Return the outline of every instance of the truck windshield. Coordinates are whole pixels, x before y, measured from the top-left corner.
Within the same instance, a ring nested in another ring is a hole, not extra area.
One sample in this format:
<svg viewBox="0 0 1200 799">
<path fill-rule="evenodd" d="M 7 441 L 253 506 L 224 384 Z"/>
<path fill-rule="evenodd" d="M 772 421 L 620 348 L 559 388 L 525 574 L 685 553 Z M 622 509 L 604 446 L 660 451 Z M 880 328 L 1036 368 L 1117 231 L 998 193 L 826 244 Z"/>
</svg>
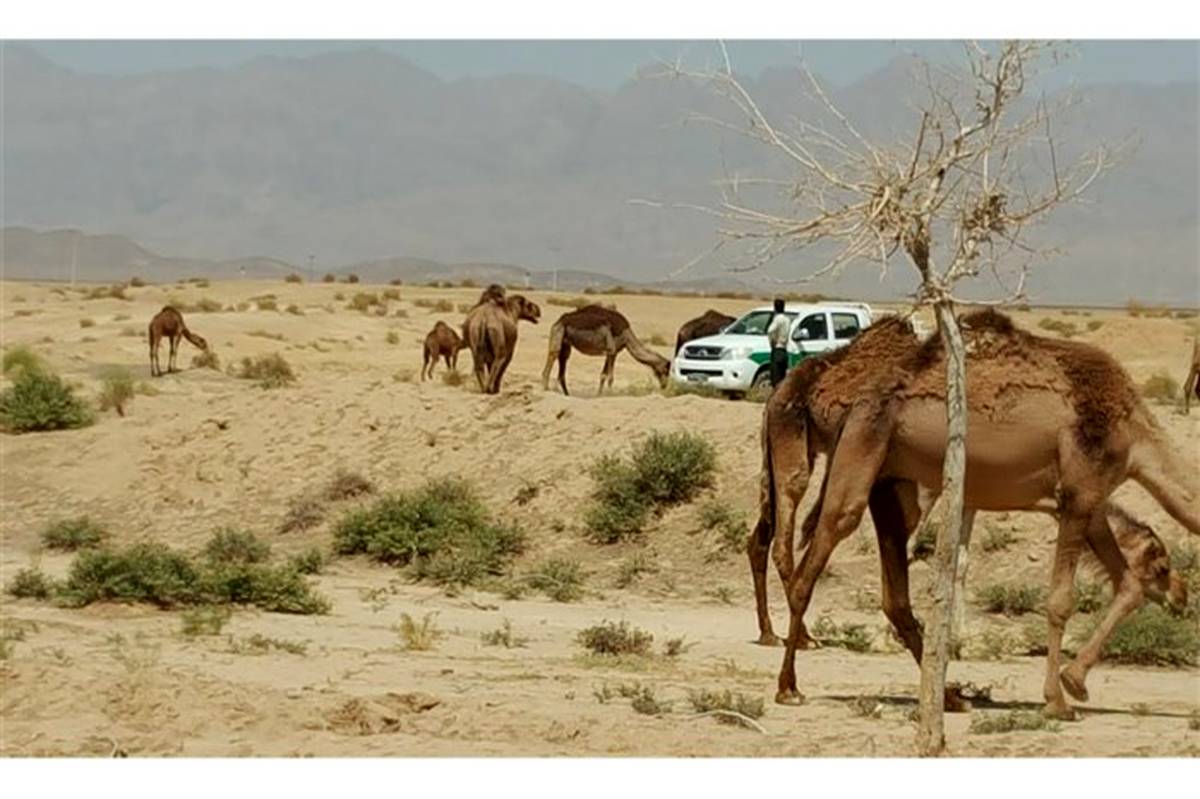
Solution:
<svg viewBox="0 0 1200 799">
<path fill-rule="evenodd" d="M 742 317 L 724 330 L 724 334 L 759 335 L 765 335 L 768 327 L 774 316 L 774 310 L 764 310 L 760 311 L 754 311 Z M 789 320 L 793 320 L 797 314 L 785 313 Z"/>
</svg>

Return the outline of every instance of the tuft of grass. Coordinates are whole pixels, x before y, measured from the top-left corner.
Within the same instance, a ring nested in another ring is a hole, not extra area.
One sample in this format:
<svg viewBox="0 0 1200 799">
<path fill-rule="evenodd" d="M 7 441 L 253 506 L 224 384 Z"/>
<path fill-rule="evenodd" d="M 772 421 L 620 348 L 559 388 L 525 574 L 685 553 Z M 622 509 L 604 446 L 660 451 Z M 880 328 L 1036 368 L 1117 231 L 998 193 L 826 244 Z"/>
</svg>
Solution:
<svg viewBox="0 0 1200 799">
<path fill-rule="evenodd" d="M 325 515 L 325 507 L 323 501 L 319 498 L 305 494 L 292 499 L 278 529 L 279 533 L 287 533 L 306 530 L 315 526 L 323 520 Z"/>
<path fill-rule="evenodd" d="M 1044 318 L 1038 322 L 1038 327 L 1069 339 L 1078 334 L 1078 328 L 1074 323 L 1063 320 Z"/>
<path fill-rule="evenodd" d="M 1177 381 L 1167 373 L 1160 371 L 1145 380 L 1140 387 L 1140 393 L 1144 398 L 1161 403 L 1170 403 L 1176 400 L 1180 392 L 1180 387 Z"/>
<path fill-rule="evenodd" d="M 256 300 L 255 303 L 258 310 L 263 311 L 278 311 L 278 301 L 273 297 L 265 297 Z"/>
<path fill-rule="evenodd" d="M 371 292 L 356 292 L 345 308 L 361 312 L 366 312 L 382 303 L 378 294 Z"/>
<path fill-rule="evenodd" d="M 287 283 L 294 283 L 298 284 L 303 282 L 303 278 L 299 274 L 295 273 L 289 273 L 283 280 Z"/>
<path fill-rule="evenodd" d="M 976 598 L 986 612 L 1003 614 L 1007 616 L 1020 616 L 1034 611 L 1041 605 L 1043 597 L 1041 589 L 1035 586 L 992 584 L 979 589 Z"/>
<path fill-rule="evenodd" d="M 671 658 L 677 657 L 690 649 L 694 644 L 686 642 L 686 636 L 680 636 L 674 638 L 668 639 L 664 642 L 663 649 L 664 656 Z"/>
<path fill-rule="evenodd" d="M 98 547 L 108 536 L 108 531 L 102 526 L 85 515 L 69 519 L 63 519 L 50 524 L 41 532 L 41 541 L 46 548 L 68 551 Z"/>
<path fill-rule="evenodd" d="M 1105 648 L 1104 659 L 1113 662 L 1137 665 L 1170 666 L 1194 666 L 1200 663 L 1200 636 L 1195 617 L 1187 615 L 1178 618 L 1154 604 L 1140 609 L 1117 626 Z M 1081 641 L 1086 639 L 1101 620 L 1097 620 Z"/>
<path fill-rule="evenodd" d="M 49 598 L 54 592 L 56 587 L 52 580 L 39 569 L 34 567 L 32 568 L 23 568 L 16 573 L 7 587 L 7 592 L 17 598 L 29 598 L 43 600 Z"/>
<path fill-rule="evenodd" d="M 79 326 L 84 329 L 94 327 L 96 323 L 95 323 L 94 319 L 84 317 L 79 320 Z"/>
<path fill-rule="evenodd" d="M 256 564 L 264 562 L 270 557 L 270 545 L 260 540 L 254 533 L 231 527 L 225 527 L 217 530 L 204 547 L 202 554 L 210 563 L 226 565 L 231 564 Z"/>
<path fill-rule="evenodd" d="M 111 409 L 116 410 L 119 416 L 124 417 L 126 407 L 131 401 L 135 395 L 134 380 L 132 372 L 128 368 L 121 366 L 109 366 L 104 369 L 101 376 L 102 386 L 98 401 L 100 410 L 105 411 Z"/>
<path fill-rule="evenodd" d="M 724 711 L 737 714 L 756 720 L 765 715 L 765 703 L 762 698 L 749 696 L 740 692 L 733 692 L 729 690 L 717 691 L 703 689 L 688 691 L 688 700 L 695 712 L 704 713 L 715 711 Z M 730 724 L 739 724 L 743 723 L 735 716 L 716 715 L 720 722 Z"/>
<path fill-rule="evenodd" d="M 517 635 L 513 632 L 511 620 L 505 618 L 499 628 L 481 634 L 481 641 L 486 646 L 501 646 L 507 649 L 525 647 L 528 642 L 528 638 Z"/>
<path fill-rule="evenodd" d="M 548 559 L 540 564 L 526 576 L 526 581 L 531 589 L 543 592 L 548 597 L 559 602 L 570 602 L 580 599 L 583 594 L 582 585 L 586 576 L 579 561 L 563 559 Z"/>
<path fill-rule="evenodd" d="M 240 365 L 234 372 L 235 376 L 242 379 L 254 380 L 261 388 L 270 389 L 285 387 L 295 382 L 297 378 L 289 363 L 278 352 L 268 355 L 263 355 L 252 359 L 248 357 L 243 358 Z"/>
<path fill-rule="evenodd" d="M 349 284 L 356 284 L 360 282 L 359 276 L 354 273 L 350 273 L 345 277 L 345 282 Z"/>
<path fill-rule="evenodd" d="M 266 636 L 256 633 L 246 638 L 234 640 L 231 636 L 229 642 L 229 651 L 234 654 L 249 655 L 265 655 L 272 651 L 282 651 L 301 656 L 307 654 L 307 643 L 303 642 Z"/>
<path fill-rule="evenodd" d="M 812 637 L 825 646 L 842 648 L 855 652 L 868 652 L 871 647 L 871 640 L 865 624 L 839 624 L 835 622 L 827 615 L 822 615 L 812 627 Z"/>
<path fill-rule="evenodd" d="M 331 273 L 326 273 L 322 278 L 322 283 L 336 283 L 336 276 Z"/>
<path fill-rule="evenodd" d="M 463 382 L 463 377 L 461 373 L 456 370 L 451 370 L 442 372 L 442 381 L 445 385 L 452 386 L 460 386 Z"/>
<path fill-rule="evenodd" d="M 394 345 L 399 344 L 400 340 L 400 336 L 398 330 L 392 329 L 387 332 L 385 339 L 387 344 Z"/>
<path fill-rule="evenodd" d="M 718 551 L 722 553 L 736 553 L 745 549 L 747 534 L 747 521 L 745 515 L 734 510 L 726 503 L 714 498 L 702 503 L 697 510 L 697 520 L 701 530 L 717 533 Z"/>
<path fill-rule="evenodd" d="M 1076 582 L 1075 591 L 1075 610 L 1080 613 L 1089 614 L 1103 609 L 1107 603 L 1107 592 L 1104 584 L 1092 581 L 1083 580 Z"/>
<path fill-rule="evenodd" d="M 331 478 L 321 495 L 328 501 L 340 501 L 374 493 L 376 488 L 371 481 L 359 473 L 339 468 Z"/>
<path fill-rule="evenodd" d="M 445 633 L 435 624 L 436 613 L 432 612 L 426 614 L 419 622 L 407 613 L 402 613 L 399 621 L 394 627 L 401 640 L 402 647 L 408 651 L 426 651 L 434 649 L 438 640 L 444 637 Z"/>
<path fill-rule="evenodd" d="M 647 340 L 647 343 L 656 346 L 667 346 L 671 344 L 667 337 L 658 332 L 651 334 Z"/>
<path fill-rule="evenodd" d="M 232 614 L 228 607 L 212 606 L 201 606 L 184 612 L 181 616 L 181 632 L 185 637 L 208 636 L 219 635 Z"/>
<path fill-rule="evenodd" d="M 972 734 L 989 734 L 1006 733 L 1016 731 L 1047 731 L 1056 732 L 1060 729 L 1057 724 L 1049 720 L 1039 712 L 1014 710 L 1005 713 L 995 714 L 978 713 L 973 715 L 968 730 Z"/>
<path fill-rule="evenodd" d="M 285 308 L 285 312 L 292 315 L 301 316 L 305 316 L 304 312 L 298 305 L 294 304 L 290 304 Z"/>
<path fill-rule="evenodd" d="M 614 622 L 605 621 L 579 631 L 576 637 L 577 642 L 592 653 L 598 655 L 649 655 L 654 636 L 645 630 L 630 626 L 626 621 Z"/>
<path fill-rule="evenodd" d="M 617 575 L 614 583 L 616 588 L 627 588 L 639 579 L 641 575 L 657 573 L 660 569 L 645 552 L 635 552 L 618 564 Z"/>
<path fill-rule="evenodd" d="M 220 363 L 219 358 L 214 350 L 208 349 L 192 357 L 191 364 L 193 368 L 204 368 L 216 370 L 220 370 Z"/>
<path fill-rule="evenodd" d="M 642 685 L 635 689 L 631 697 L 631 707 L 637 714 L 657 716 L 671 712 L 672 703 L 656 699 L 655 689 L 648 685 Z"/>
<path fill-rule="evenodd" d="M 389 288 L 382 291 L 381 294 L 382 299 L 386 301 L 401 301 L 401 292 L 396 288 Z"/>
<path fill-rule="evenodd" d="M 56 375 L 42 368 L 22 368 L 16 373 L 12 384 L 0 393 L 0 427 L 17 433 L 81 428 L 93 424 L 95 417 L 92 408 L 86 401 L 76 396 L 73 388 Z"/>
<path fill-rule="evenodd" d="M 262 329 L 257 329 L 246 334 L 247 336 L 269 339 L 277 341 L 283 341 L 287 339 L 282 334 L 270 332 Z"/>
<path fill-rule="evenodd" d="M 2 370 L 5 375 L 13 374 L 15 376 L 22 372 L 42 371 L 45 367 L 42 359 L 26 345 L 17 345 L 5 352 L 2 361 Z"/>
<path fill-rule="evenodd" d="M 1090 332 L 1095 332 L 1104 326 L 1104 321 L 1100 320 L 1089 320 L 1086 324 L 1086 329 Z"/>
<path fill-rule="evenodd" d="M 326 559 L 322 551 L 314 546 L 288 558 L 288 566 L 299 574 L 310 575 L 320 574 L 325 565 Z"/>
<path fill-rule="evenodd" d="M 595 303 L 585 297 L 571 297 L 551 296 L 546 301 L 548 305 L 567 307 L 577 310 Z"/>
<path fill-rule="evenodd" d="M 448 313 L 455 310 L 455 305 L 450 299 L 440 299 L 434 300 L 427 298 L 418 298 L 412 302 L 417 307 L 426 308 L 432 312 L 443 313 Z"/>
<path fill-rule="evenodd" d="M 1016 541 L 1014 533 L 1008 528 L 988 525 L 986 528 L 984 534 L 981 539 L 981 547 L 986 552 L 991 552 L 1004 551 Z"/>
<path fill-rule="evenodd" d="M 334 528 L 334 548 L 340 554 L 364 553 L 377 560 L 410 567 L 415 579 L 428 578 L 438 584 L 452 586 L 472 585 L 487 577 L 502 574 L 505 566 L 524 548 L 524 532 L 519 526 L 493 523 L 471 483 L 455 478 L 429 480 L 420 489 L 383 496 L 367 507 L 349 511 Z"/>
</svg>

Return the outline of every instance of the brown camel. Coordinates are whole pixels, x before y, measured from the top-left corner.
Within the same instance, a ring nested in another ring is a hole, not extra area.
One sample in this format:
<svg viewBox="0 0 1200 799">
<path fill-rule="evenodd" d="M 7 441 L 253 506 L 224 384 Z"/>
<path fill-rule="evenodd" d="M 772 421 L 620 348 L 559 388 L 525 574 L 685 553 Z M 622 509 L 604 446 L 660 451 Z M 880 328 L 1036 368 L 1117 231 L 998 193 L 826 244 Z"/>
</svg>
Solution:
<svg viewBox="0 0 1200 799">
<path fill-rule="evenodd" d="M 457 359 L 459 351 L 467 347 L 467 342 L 452 328 L 443 321 L 438 321 L 425 338 L 423 344 L 423 363 L 420 380 L 424 381 L 427 377 L 431 378 L 439 356 L 444 359 L 448 370 L 457 371 Z"/>
<path fill-rule="evenodd" d="M 1128 569 L 1107 522 L 1107 497 L 1129 477 L 1139 482 L 1187 529 L 1200 535 L 1200 489 L 1193 469 L 1173 452 L 1161 428 L 1139 398 L 1129 377 L 1109 355 L 1089 345 L 1041 338 L 1016 329 L 1006 316 L 978 311 L 961 319 L 968 355 L 968 439 L 965 507 L 969 510 L 1054 510 L 1060 521 L 1048 610 L 1049 653 L 1044 691 L 1049 715 L 1072 717 L 1061 688 L 1086 701 L 1086 676 L 1116 624 L 1144 600 L 1144 589 Z M 806 484 L 811 456 L 808 434 L 828 434 L 809 422 L 829 408 L 850 405 L 837 436 L 819 513 L 798 568 L 789 571 L 788 592 L 791 620 L 776 701 L 787 704 L 804 701 L 795 687 L 794 652 L 805 636 L 803 618 L 815 582 L 838 541 L 853 532 L 868 507 L 882 529 L 909 529 L 919 515 L 915 489 L 939 490 L 945 442 L 944 357 L 936 337 L 909 354 L 879 338 L 879 358 L 858 364 L 859 372 L 873 367 L 876 378 L 849 369 L 847 384 L 859 379 L 867 394 L 840 393 L 837 383 L 817 392 L 810 408 L 787 407 L 797 431 L 781 452 L 770 430 L 763 431 L 770 470 L 765 488 L 774 496 L 771 525 L 780 537 L 779 547 L 793 535 L 795 487 Z M 1058 674 L 1063 628 L 1072 609 L 1073 574 L 1084 543 L 1091 545 L 1109 573 L 1121 573 L 1120 589 L 1102 623 L 1071 664 Z M 808 369 L 796 380 L 814 380 L 817 370 Z M 791 558 L 777 548 L 777 557 Z"/>
<path fill-rule="evenodd" d="M 617 311 L 597 305 L 590 305 L 562 315 L 554 324 L 550 332 L 548 353 L 543 375 L 543 389 L 548 389 L 551 370 L 556 358 L 558 362 L 558 381 L 564 394 L 569 394 L 565 378 L 566 366 L 572 347 L 587 355 L 606 357 L 600 380 L 599 392 L 602 393 L 606 384 L 611 389 L 616 356 L 626 348 L 634 358 L 652 369 L 661 386 L 665 387 L 670 371 L 670 361 L 644 345 L 633 332 L 627 319 Z"/>
<path fill-rule="evenodd" d="M 728 325 L 736 321 L 735 317 L 728 316 L 710 308 L 702 315 L 683 324 L 678 331 L 675 349 L 676 356 L 685 343 L 692 340 L 718 334 Z"/>
<path fill-rule="evenodd" d="M 1191 363 L 1187 377 L 1183 384 L 1184 414 L 1190 413 L 1190 402 L 1194 394 L 1200 400 L 1200 337 L 1197 337 L 1194 341 Z"/>
<path fill-rule="evenodd" d="M 204 338 L 191 332 L 187 327 L 180 312 L 172 306 L 166 306 L 154 316 L 149 324 L 149 342 L 151 369 L 152 376 L 161 376 L 163 373 L 160 366 L 158 353 L 161 340 L 165 337 L 169 340 L 169 350 L 168 373 L 177 371 L 175 364 L 180 339 L 185 338 L 192 344 L 203 351 L 208 351 L 208 344 Z"/>
<path fill-rule="evenodd" d="M 518 335 L 517 323 L 521 319 L 536 324 L 540 318 L 540 306 L 520 295 L 512 295 L 503 300 L 481 298 L 481 302 L 469 312 L 464 323 L 464 336 L 472 354 L 474 372 L 482 393 L 499 394 L 502 378 L 514 354 Z"/>
</svg>

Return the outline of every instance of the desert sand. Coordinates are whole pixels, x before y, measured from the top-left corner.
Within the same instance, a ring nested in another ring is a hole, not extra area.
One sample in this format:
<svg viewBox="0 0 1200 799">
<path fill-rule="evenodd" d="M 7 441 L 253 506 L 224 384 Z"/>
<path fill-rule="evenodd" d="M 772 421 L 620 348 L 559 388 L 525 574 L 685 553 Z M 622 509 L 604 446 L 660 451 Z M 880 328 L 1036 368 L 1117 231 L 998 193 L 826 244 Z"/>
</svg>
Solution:
<svg viewBox="0 0 1200 799">
<path fill-rule="evenodd" d="M 837 550 L 808 615 L 867 625 L 874 638 L 869 654 L 826 648 L 799 654 L 799 681 L 810 701 L 799 709 L 772 705 L 781 649 L 757 647 L 751 582 L 742 553 L 717 554 L 711 535 L 696 532 L 695 506 L 673 509 L 654 523 L 641 543 L 591 544 L 581 535 L 581 509 L 592 485 L 587 466 L 604 453 L 622 453 L 650 431 L 688 430 L 704 434 L 719 451 L 719 479 L 712 493 L 753 519 L 757 501 L 760 404 L 695 396 L 661 396 L 651 385 L 651 372 L 624 354 L 617 361 L 614 396 L 595 397 L 602 359 L 572 356 L 569 398 L 539 385 L 550 323 L 563 311 L 545 291 L 528 293 L 543 309 L 541 325 L 521 324 L 518 351 L 499 396 L 481 396 L 469 378 L 470 355 L 461 355 L 462 385 L 418 381 L 422 338 L 439 318 L 458 327 L 462 312 L 436 312 L 413 301 L 474 302 L 479 289 L 402 287 L 386 318 L 346 308 L 356 291 L 380 292 L 387 287 L 285 283 L 281 280 L 130 287 L 127 299 L 86 300 L 66 285 L 3 282 L 2 345 L 28 344 L 86 395 L 95 394 L 105 365 L 125 365 L 159 392 L 135 398 L 124 419 L 108 411 L 86 430 L 2 436 L 0 566 L 5 581 L 33 562 L 55 577 L 65 574 L 72 556 L 42 550 L 38 534 L 49 521 L 87 513 L 108 526 L 117 545 L 148 539 L 194 550 L 223 524 L 253 530 L 283 554 L 330 545 L 332 524 L 354 501 L 333 508 L 324 523 L 302 534 L 276 532 L 290 499 L 319 488 L 339 467 L 361 472 L 384 491 L 416 487 L 428 477 L 457 474 L 474 481 L 496 517 L 519 520 L 530 536 L 517 571 L 548 557 L 577 558 L 588 572 L 583 600 L 564 604 L 531 594 L 517 601 L 474 589 L 453 595 L 361 557 L 335 558 L 314 581 L 334 605 L 328 615 L 298 616 L 239 609 L 219 636 L 182 636 L 179 612 L 108 603 L 74 610 L 4 595 L 0 607 L 5 628 L 25 633 L 0 664 L 0 750 L 5 755 L 347 756 L 351 755 L 912 756 L 917 668 L 891 637 L 878 607 L 878 560 L 870 522 Z M 973 715 L 1041 707 L 1042 657 L 979 658 L 970 645 L 949 676 L 992 688 L 992 705 L 947 717 L 949 752 L 967 756 L 1196 756 L 1200 738 L 1187 724 L 1200 702 L 1198 670 L 1099 666 L 1081 720 L 1050 730 L 981 735 L 966 731 Z M 185 315 L 225 363 L 279 351 L 299 373 L 295 387 L 267 391 L 218 371 L 190 367 L 194 349 L 181 343 L 180 372 L 151 381 L 144 330 L 164 302 L 215 299 L 232 310 Z M 1162 370 L 1182 381 L 1197 328 L 1193 319 L 1131 317 L 1125 310 L 1097 310 L 1080 317 L 1036 309 L 1013 317 L 1031 331 L 1043 317 L 1103 325 L 1078 337 L 1111 351 L 1139 382 Z M 1031 514 L 981 514 L 979 524 L 1010 529 L 1016 542 L 1001 552 L 973 551 L 968 588 L 1003 580 L 1046 585 L 1054 535 L 1051 521 Z M 617 305 L 643 339 L 668 356 L 679 324 L 711 307 L 736 315 L 755 301 L 655 296 L 597 297 Z M 582 655 L 576 631 L 605 620 L 626 620 L 654 633 L 656 653 L 666 639 L 684 636 L 690 646 L 677 656 L 608 664 Z M 737 690 L 767 701 L 760 731 L 695 717 L 686 696 L 693 689 Z M 445 635 L 432 651 L 405 651 L 393 627 L 401 613 L 433 617 Z M 1187 536 L 1139 487 L 1125 486 L 1117 498 L 1173 544 Z M 633 682 L 651 686 L 673 709 L 660 716 L 638 715 L 626 699 L 597 700 L 602 687 Z M 1163 404 L 1154 410 L 1183 452 L 1200 464 L 1200 410 L 1185 418 Z M 967 641 L 1045 621 L 1037 614 L 1007 620 L 970 605 Z M 238 654 L 230 644 L 255 634 L 306 644 L 305 653 Z M 613 587 L 619 562 L 641 550 L 658 568 L 626 588 Z M 520 648 L 485 646 L 480 636 L 505 622 L 528 643 Z M 915 563 L 912 588 L 919 615 L 927 605 L 928 566 Z M 770 592 L 777 629 L 785 628 L 786 606 L 773 573 Z M 250 298 L 273 293 L 280 310 L 258 310 Z"/>
</svg>

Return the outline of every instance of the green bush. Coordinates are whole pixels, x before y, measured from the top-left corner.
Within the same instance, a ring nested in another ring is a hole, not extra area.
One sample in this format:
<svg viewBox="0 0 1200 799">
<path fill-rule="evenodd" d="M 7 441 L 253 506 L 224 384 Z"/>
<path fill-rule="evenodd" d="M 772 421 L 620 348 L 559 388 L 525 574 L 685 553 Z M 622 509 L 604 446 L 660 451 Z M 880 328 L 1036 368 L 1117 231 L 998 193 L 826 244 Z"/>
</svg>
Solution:
<svg viewBox="0 0 1200 799">
<path fill-rule="evenodd" d="M 278 352 L 273 354 L 259 356 L 253 359 L 247 357 L 243 358 L 239 368 L 235 372 L 235 377 L 256 381 L 259 386 L 265 389 L 270 389 L 288 386 L 296 381 L 296 376 L 290 365 Z"/>
<path fill-rule="evenodd" d="M 54 583 L 38 568 L 26 568 L 18 571 L 7 588 L 8 593 L 17 598 L 24 598 L 45 599 L 51 596 L 55 588 Z"/>
<path fill-rule="evenodd" d="M 580 599 L 583 595 L 582 584 L 586 576 L 579 562 L 565 559 L 550 559 L 542 563 L 527 576 L 527 583 L 531 588 L 542 592 L 555 601 L 568 602 Z"/>
<path fill-rule="evenodd" d="M 252 533 L 229 527 L 224 527 L 215 532 L 202 551 L 204 558 L 211 564 L 254 564 L 266 561 L 270 555 L 270 545 L 261 541 Z"/>
<path fill-rule="evenodd" d="M 5 375 L 19 371 L 39 371 L 43 369 L 44 365 L 40 357 L 28 347 L 24 345 L 18 345 L 4 353 L 2 363 L 2 370 Z"/>
<path fill-rule="evenodd" d="M 41 534 L 42 544 L 48 548 L 69 551 L 99 546 L 108 535 L 106 529 L 86 516 L 56 521 L 47 526 Z"/>
<path fill-rule="evenodd" d="M 652 510 L 652 504 L 641 489 L 636 471 L 631 465 L 614 456 L 606 455 L 597 460 L 589 471 L 595 483 L 591 501 L 584 513 L 584 523 L 590 538 L 601 543 L 613 543 L 640 535 Z"/>
<path fill-rule="evenodd" d="M 855 652 L 866 652 L 870 650 L 871 644 L 870 636 L 865 625 L 848 623 L 840 625 L 835 622 L 828 616 L 821 616 L 813 626 L 811 631 L 813 638 L 824 646 L 842 648 Z"/>
<path fill-rule="evenodd" d="M 524 548 L 524 532 L 518 526 L 496 524 L 489 519 L 487 511 L 470 484 L 457 478 L 430 480 L 417 490 L 383 496 L 368 507 L 350 511 L 334 528 L 334 548 L 340 554 L 365 553 L 378 560 L 412 568 L 414 576 L 449 585 L 472 585 L 485 576 L 501 574 L 505 565 Z"/>
<path fill-rule="evenodd" d="M 1177 617 L 1155 605 L 1149 605 L 1142 608 L 1118 625 L 1105 648 L 1104 659 L 1113 662 L 1140 665 L 1181 666 L 1193 666 L 1200 662 L 1200 630 L 1195 617 L 1188 615 Z"/>
<path fill-rule="evenodd" d="M 601 623 L 584 629 L 577 633 L 576 639 L 579 644 L 593 653 L 600 655 L 649 655 L 654 635 L 637 627 L 631 627 L 625 620 L 618 623 L 605 620 Z"/>
<path fill-rule="evenodd" d="M 352 498 L 366 494 L 374 493 L 375 489 L 374 484 L 367 478 L 358 473 L 339 468 L 330 480 L 323 493 L 324 498 L 330 501 L 339 501 Z"/>
<path fill-rule="evenodd" d="M 314 547 L 308 549 L 289 558 L 288 563 L 291 568 L 301 574 L 310 575 L 319 574 L 325 565 L 325 555 L 318 549 Z"/>
<path fill-rule="evenodd" d="M 290 503 L 278 531 L 283 534 L 299 530 L 307 530 L 317 525 L 324 519 L 325 509 L 322 500 L 308 495 L 304 495 L 294 498 Z"/>
<path fill-rule="evenodd" d="M 120 366 L 109 366 L 101 374 L 102 387 L 99 397 L 99 407 L 102 412 L 113 408 L 121 416 L 125 416 L 125 408 L 135 395 L 135 390 L 133 374 L 128 368 Z"/>
<path fill-rule="evenodd" d="M 704 502 L 698 509 L 698 522 L 702 530 L 717 533 L 720 552 L 737 552 L 745 549 L 747 537 L 747 521 L 744 515 L 731 509 L 727 503 L 715 498 Z"/>
<path fill-rule="evenodd" d="M 1058 725 L 1048 720 L 1043 714 L 1033 711 L 1021 711 L 1017 710 L 999 714 L 974 714 L 967 732 L 974 734 L 986 734 L 1005 733 L 1015 731 L 1032 731 L 1043 730 L 1055 732 L 1059 729 Z"/>
<path fill-rule="evenodd" d="M 1003 614 L 1009 616 L 1017 616 L 1032 612 L 1042 603 L 1042 590 L 1035 586 L 1028 586 L 993 584 L 984 587 L 977 593 L 977 600 L 987 612 Z"/>
<path fill-rule="evenodd" d="M 721 691 L 700 690 L 687 692 L 689 701 L 696 713 L 705 713 L 715 711 L 725 711 L 739 714 L 751 719 L 757 719 L 765 715 L 765 704 L 762 698 L 748 696 L 740 692 L 734 693 L 729 690 Z M 724 723 L 733 724 L 741 723 L 736 717 L 718 715 L 717 718 Z"/>
<path fill-rule="evenodd" d="M 1173 401 L 1179 396 L 1180 390 L 1178 382 L 1166 372 L 1158 372 L 1144 381 L 1140 388 L 1141 396 L 1154 401 L 1168 403 Z"/>
<path fill-rule="evenodd" d="M 56 375 L 39 368 L 23 369 L 17 373 L 13 384 L 0 393 L 0 426 L 14 432 L 25 432 L 80 428 L 93 424 L 94 414 L 88 403 L 74 394 L 74 389 Z"/>
</svg>

